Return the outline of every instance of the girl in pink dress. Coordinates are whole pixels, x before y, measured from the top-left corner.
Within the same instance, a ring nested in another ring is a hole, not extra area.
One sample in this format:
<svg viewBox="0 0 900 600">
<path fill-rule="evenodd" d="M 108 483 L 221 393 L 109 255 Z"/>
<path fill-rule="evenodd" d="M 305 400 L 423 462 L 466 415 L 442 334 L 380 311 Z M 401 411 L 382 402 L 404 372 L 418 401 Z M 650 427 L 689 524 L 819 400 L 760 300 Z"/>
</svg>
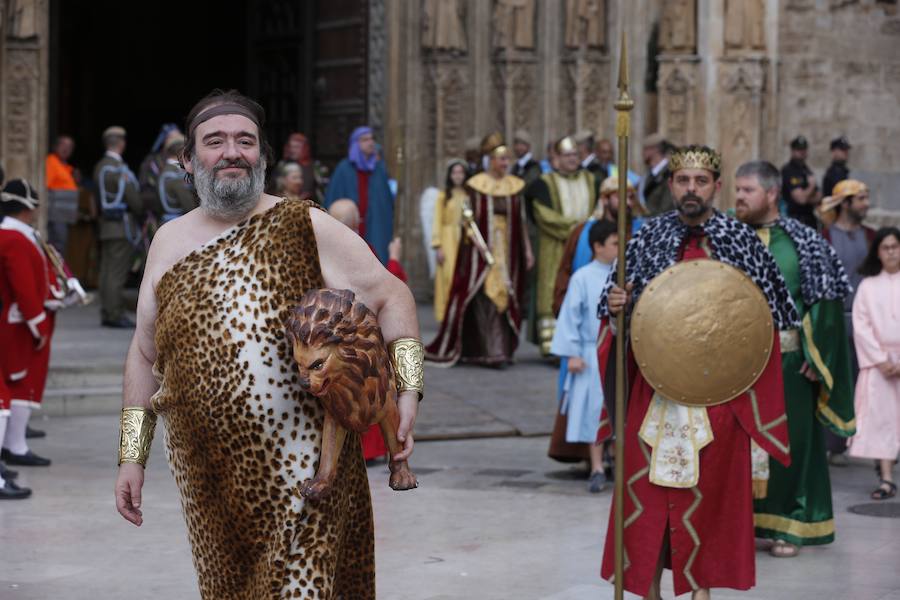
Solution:
<svg viewBox="0 0 900 600">
<path fill-rule="evenodd" d="M 883 500 L 896 496 L 897 486 L 892 477 L 892 468 L 900 451 L 900 229 L 886 226 L 878 231 L 860 271 L 865 277 L 860 284 L 853 305 L 853 317 L 854 338 L 860 369 L 855 394 L 857 433 L 851 440 L 849 454 L 855 457 L 876 459 L 880 473 L 880 484 L 871 494 L 872 499 Z"/>
</svg>

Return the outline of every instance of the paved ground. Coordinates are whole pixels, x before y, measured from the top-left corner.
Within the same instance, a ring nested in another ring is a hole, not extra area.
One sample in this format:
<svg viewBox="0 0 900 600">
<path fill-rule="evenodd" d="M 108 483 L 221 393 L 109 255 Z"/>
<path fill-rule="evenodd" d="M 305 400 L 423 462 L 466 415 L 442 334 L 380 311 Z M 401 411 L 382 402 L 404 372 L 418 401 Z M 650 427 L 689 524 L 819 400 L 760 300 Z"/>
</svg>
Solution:
<svg viewBox="0 0 900 600">
<path fill-rule="evenodd" d="M 385 466 L 370 467 L 375 510 L 379 598 L 391 600 L 580 600 L 612 598 L 612 587 L 598 578 L 611 494 L 589 495 L 577 470 L 546 459 L 547 436 L 553 417 L 553 370 L 541 362 L 530 345 L 524 345 L 517 365 L 505 371 L 470 368 L 428 369 L 428 393 L 417 428 L 420 438 L 412 463 L 423 485 L 416 492 L 400 494 L 388 490 Z M 36 490 L 33 499 L 0 505 L 0 600 L 197 598 L 196 585 L 176 490 L 163 456 L 161 439 L 156 442 L 145 489 L 145 525 L 137 530 L 116 514 L 113 502 L 121 364 L 130 333 L 97 329 L 95 308 L 64 313 L 55 345 L 48 410 L 39 425 L 49 431 L 48 439 L 34 442 L 33 449 L 55 460 L 50 469 L 22 469 L 22 481 Z M 756 588 L 749 593 L 717 592 L 715 598 L 818 600 L 900 600 L 900 519 L 866 517 L 847 512 L 849 506 L 867 502 L 873 476 L 868 464 L 832 469 L 838 541 L 831 546 L 805 550 L 798 559 L 784 560 L 758 554 Z M 427 306 L 421 312 L 426 340 L 435 332 Z M 664 578 L 666 597 L 671 597 L 670 579 Z M 900 501 L 888 503 L 900 513 Z"/>
<path fill-rule="evenodd" d="M 612 588 L 597 577 L 611 494 L 589 495 L 575 470 L 546 459 L 546 436 L 419 442 L 411 464 L 422 480 L 420 489 L 410 493 L 393 493 L 386 487 L 387 475 L 384 465 L 369 468 L 375 507 L 379 598 L 391 600 L 592 600 L 612 598 Z M 51 468 L 22 470 L 22 479 L 36 491 L 33 499 L 0 505 L 0 538 L 4 552 L 0 567 L 0 597 L 4 600 L 66 600 L 197 598 L 196 586 L 175 486 L 164 460 L 161 438 L 154 446 L 144 497 L 145 524 L 139 529 L 124 522 L 114 510 L 112 490 L 115 472 L 116 418 L 112 416 L 53 418 L 44 423 L 50 436 L 32 447 L 55 460 Z M 828 547 L 806 549 L 796 560 L 777 559 L 758 553 L 756 588 L 747 594 L 719 591 L 714 597 L 756 600 L 900 600 L 900 519 L 866 517 L 848 513 L 848 505 L 866 502 L 872 484 L 870 466 L 833 468 L 838 542 Z"/>
</svg>

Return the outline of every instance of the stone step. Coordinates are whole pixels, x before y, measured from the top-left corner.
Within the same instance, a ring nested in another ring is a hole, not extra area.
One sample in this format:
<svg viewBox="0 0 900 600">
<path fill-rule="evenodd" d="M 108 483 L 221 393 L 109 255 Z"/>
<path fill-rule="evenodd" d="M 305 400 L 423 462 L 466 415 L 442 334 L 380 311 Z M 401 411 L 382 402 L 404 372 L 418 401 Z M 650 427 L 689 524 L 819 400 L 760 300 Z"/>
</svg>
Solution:
<svg viewBox="0 0 900 600">
<path fill-rule="evenodd" d="M 115 385 L 51 388 L 45 390 L 41 412 L 48 416 L 66 416 L 115 415 L 119 414 L 122 404 L 122 388 L 121 383 Z"/>
</svg>

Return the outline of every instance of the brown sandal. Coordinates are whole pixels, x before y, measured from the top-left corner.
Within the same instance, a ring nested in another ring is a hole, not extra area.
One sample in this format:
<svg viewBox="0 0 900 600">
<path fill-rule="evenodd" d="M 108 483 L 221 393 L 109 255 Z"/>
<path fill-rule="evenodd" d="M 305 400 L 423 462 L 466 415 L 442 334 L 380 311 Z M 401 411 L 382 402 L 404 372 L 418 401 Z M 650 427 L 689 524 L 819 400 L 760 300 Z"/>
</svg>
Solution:
<svg viewBox="0 0 900 600">
<path fill-rule="evenodd" d="M 871 498 L 874 500 L 886 500 L 894 497 L 897 492 L 897 485 L 891 481 L 881 480 L 880 486 L 871 493 Z"/>
<path fill-rule="evenodd" d="M 789 543 L 783 540 L 777 539 L 769 551 L 772 556 L 778 558 L 789 558 L 796 557 L 799 553 L 800 549 L 799 546 Z"/>
</svg>

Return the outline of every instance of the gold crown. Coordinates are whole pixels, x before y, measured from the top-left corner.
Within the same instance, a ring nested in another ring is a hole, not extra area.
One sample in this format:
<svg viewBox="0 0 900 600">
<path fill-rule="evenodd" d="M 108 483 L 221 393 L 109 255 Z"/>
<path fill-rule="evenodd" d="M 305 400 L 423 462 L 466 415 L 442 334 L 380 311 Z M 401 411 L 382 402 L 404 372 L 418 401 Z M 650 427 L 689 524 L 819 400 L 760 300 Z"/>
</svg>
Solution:
<svg viewBox="0 0 900 600">
<path fill-rule="evenodd" d="M 689 147 L 676 150 L 671 156 L 669 162 L 669 170 L 673 173 L 682 169 L 702 169 L 712 171 L 716 173 L 721 173 L 721 155 L 716 150 L 693 147 Z"/>
</svg>

